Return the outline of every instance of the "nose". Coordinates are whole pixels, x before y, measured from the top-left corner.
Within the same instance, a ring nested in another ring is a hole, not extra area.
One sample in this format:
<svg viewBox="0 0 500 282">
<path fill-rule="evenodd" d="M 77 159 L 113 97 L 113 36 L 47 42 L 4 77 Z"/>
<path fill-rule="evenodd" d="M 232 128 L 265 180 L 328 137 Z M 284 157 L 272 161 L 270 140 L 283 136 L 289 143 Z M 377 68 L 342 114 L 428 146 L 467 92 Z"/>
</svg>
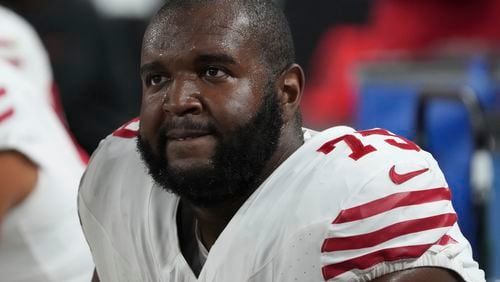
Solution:
<svg viewBox="0 0 500 282">
<path fill-rule="evenodd" d="M 203 108 L 200 98 L 201 94 L 195 82 L 187 79 L 180 78 L 173 80 L 171 87 L 167 91 L 165 95 L 163 103 L 163 107 L 164 111 L 179 116 L 183 116 L 188 114 L 197 115 L 202 112 Z"/>
</svg>

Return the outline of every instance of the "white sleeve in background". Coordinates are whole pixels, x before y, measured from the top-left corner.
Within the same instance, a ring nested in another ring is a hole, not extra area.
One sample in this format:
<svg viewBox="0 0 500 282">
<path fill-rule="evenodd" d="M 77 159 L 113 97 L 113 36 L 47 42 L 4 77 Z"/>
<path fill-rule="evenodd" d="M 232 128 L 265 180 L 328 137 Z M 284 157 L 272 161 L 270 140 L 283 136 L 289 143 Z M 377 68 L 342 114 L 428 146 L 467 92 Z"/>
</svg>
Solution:
<svg viewBox="0 0 500 282">
<path fill-rule="evenodd" d="M 0 151 L 11 150 L 19 152 L 38 165 L 38 178 L 34 189 L 26 199 L 8 212 L 1 226 L 0 247 L 0 276 L 2 281 L 43 281 L 57 282 L 61 281 L 78 282 L 90 281 L 93 268 L 91 257 L 80 227 L 76 209 L 78 183 L 85 166 L 63 126 L 53 111 L 19 70 L 0 60 Z"/>
</svg>

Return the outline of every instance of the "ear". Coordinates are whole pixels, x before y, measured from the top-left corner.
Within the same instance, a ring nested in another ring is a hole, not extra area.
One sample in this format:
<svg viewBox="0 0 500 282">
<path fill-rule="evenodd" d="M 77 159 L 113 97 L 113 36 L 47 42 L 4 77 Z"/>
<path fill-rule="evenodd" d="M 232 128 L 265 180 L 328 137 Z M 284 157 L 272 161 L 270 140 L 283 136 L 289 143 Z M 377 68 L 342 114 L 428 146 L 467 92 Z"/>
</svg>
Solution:
<svg viewBox="0 0 500 282">
<path fill-rule="evenodd" d="M 292 64 L 284 71 L 282 73 L 277 81 L 279 90 L 279 99 L 283 112 L 283 118 L 286 123 L 293 119 L 297 111 L 299 111 L 299 107 L 302 96 L 305 83 L 305 77 L 303 69 L 297 64 Z"/>
</svg>

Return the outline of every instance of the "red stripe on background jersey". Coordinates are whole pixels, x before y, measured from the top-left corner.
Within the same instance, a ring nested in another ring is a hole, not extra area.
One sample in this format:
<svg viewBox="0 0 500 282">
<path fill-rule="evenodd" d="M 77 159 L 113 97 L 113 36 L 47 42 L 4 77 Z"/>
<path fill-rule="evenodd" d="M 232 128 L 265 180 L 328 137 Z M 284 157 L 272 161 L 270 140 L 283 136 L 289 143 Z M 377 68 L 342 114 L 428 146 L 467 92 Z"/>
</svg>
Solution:
<svg viewBox="0 0 500 282">
<path fill-rule="evenodd" d="M 18 58 L 5 58 L 7 62 L 8 62 L 13 66 L 17 68 L 20 68 L 22 63 L 20 59 Z"/>
<path fill-rule="evenodd" d="M 349 271 L 356 269 L 361 269 L 359 270 L 367 269 L 374 266 L 379 263 L 389 261 L 394 261 L 404 259 L 415 259 L 423 255 L 428 249 L 434 245 L 434 244 L 421 244 L 423 245 L 408 246 L 384 249 L 380 250 L 361 256 L 335 264 L 326 265 L 322 269 L 323 276 L 326 281 Z M 446 245 L 452 243 L 457 243 L 454 239 L 447 235 L 442 236 L 435 244 L 442 245 Z"/>
<path fill-rule="evenodd" d="M 0 113 L 0 123 L 3 122 L 8 119 L 12 116 L 13 116 L 14 112 L 14 110 L 15 109 L 11 108 L 6 111 L 2 113 Z"/>
<path fill-rule="evenodd" d="M 336 224 L 354 221 L 370 217 L 399 207 L 427 203 L 444 200 L 451 200 L 451 194 L 449 189 L 445 187 L 435 188 L 421 191 L 403 192 L 392 194 L 383 198 L 379 199 L 354 207 L 347 209 L 341 211 L 336 219 L 331 223 Z"/>
<path fill-rule="evenodd" d="M 7 92 L 5 88 L 1 87 L 0 88 L 0 97 L 1 97 L 5 96 Z"/>
<path fill-rule="evenodd" d="M 410 220 L 397 223 L 378 230 L 376 231 L 360 235 L 338 238 L 329 238 L 324 241 L 322 248 L 322 252 L 329 252 L 347 250 L 366 248 L 371 247 L 400 236 L 427 230 L 451 226 L 456 222 L 457 218 L 456 214 L 451 213 Z"/>
</svg>

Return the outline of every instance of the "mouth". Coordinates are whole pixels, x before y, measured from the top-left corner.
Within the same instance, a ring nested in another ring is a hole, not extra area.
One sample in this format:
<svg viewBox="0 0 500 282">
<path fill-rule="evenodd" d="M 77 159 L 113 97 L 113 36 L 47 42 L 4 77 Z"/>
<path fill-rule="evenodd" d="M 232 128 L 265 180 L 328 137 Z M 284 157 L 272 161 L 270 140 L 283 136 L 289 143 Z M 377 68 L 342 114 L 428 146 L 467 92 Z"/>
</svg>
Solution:
<svg viewBox="0 0 500 282">
<path fill-rule="evenodd" d="M 190 166 L 194 163 L 210 162 L 214 154 L 217 141 L 214 131 L 206 129 L 172 128 L 166 132 L 165 155 L 171 166 L 178 166 L 182 167 L 186 166 Z"/>
<path fill-rule="evenodd" d="M 167 139 L 170 141 L 186 141 L 199 138 L 204 137 L 208 135 L 212 135 L 211 132 L 207 131 L 194 130 L 178 129 L 174 129 L 167 132 Z"/>
</svg>

